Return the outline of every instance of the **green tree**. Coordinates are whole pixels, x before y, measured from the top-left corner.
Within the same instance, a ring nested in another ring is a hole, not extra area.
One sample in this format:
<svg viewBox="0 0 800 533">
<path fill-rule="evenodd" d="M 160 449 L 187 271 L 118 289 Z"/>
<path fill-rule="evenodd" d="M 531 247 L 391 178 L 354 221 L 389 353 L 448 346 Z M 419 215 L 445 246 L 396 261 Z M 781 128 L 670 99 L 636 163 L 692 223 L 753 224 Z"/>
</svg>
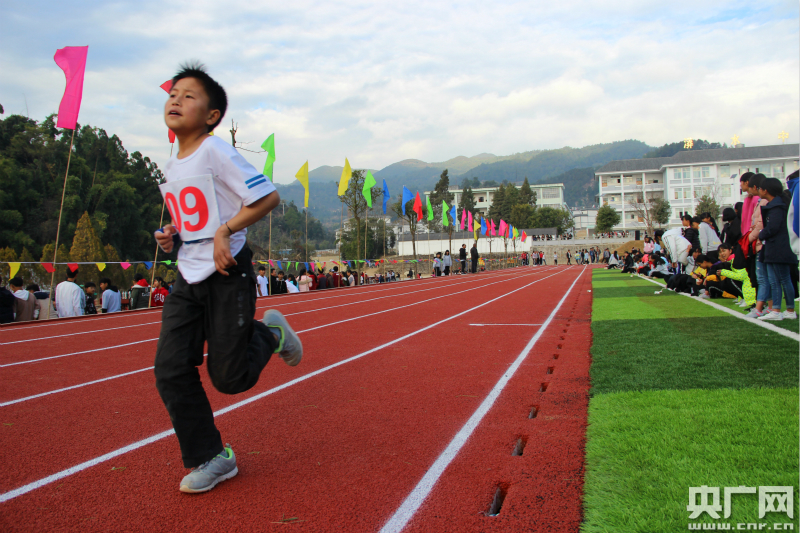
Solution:
<svg viewBox="0 0 800 533">
<path fill-rule="evenodd" d="M 595 227 L 596 232 L 602 233 L 606 233 L 612 230 L 616 225 L 620 223 L 621 218 L 618 212 L 610 206 L 604 205 L 598 209 L 598 212 L 596 216 Z"/>
<path fill-rule="evenodd" d="M 519 190 L 519 203 L 526 204 L 531 206 L 535 206 L 537 198 L 535 193 L 530 186 L 527 176 L 525 178 L 522 185 Z"/>
<path fill-rule="evenodd" d="M 569 211 L 570 210 L 546 206 L 535 209 L 532 219 L 532 228 L 556 228 L 559 235 L 574 227 L 574 222 Z"/>
<path fill-rule="evenodd" d="M 367 215 L 368 205 L 366 200 L 363 195 L 363 189 L 366 173 L 365 169 L 358 169 L 353 171 L 345 194 L 339 197 L 340 201 L 346 207 L 354 221 L 356 226 L 356 258 L 363 257 L 362 250 L 364 250 L 363 245 L 362 232 L 363 228 L 362 219 Z M 378 203 L 382 197 L 382 188 L 377 186 L 371 188 L 372 199 L 374 205 Z"/>
<path fill-rule="evenodd" d="M 520 203 L 513 207 L 510 218 L 510 223 L 517 228 L 532 228 L 535 220 L 534 218 L 536 210 L 530 204 Z"/>
<path fill-rule="evenodd" d="M 459 212 L 463 214 L 464 209 L 469 212 L 474 212 L 475 208 L 475 202 L 472 187 L 468 184 L 463 188 L 458 208 Z"/>
<path fill-rule="evenodd" d="M 522 203 L 519 196 L 519 190 L 512 184 L 505 186 L 503 202 L 501 210 L 501 217 L 507 221 L 510 219 L 514 207 L 520 203 Z"/>
<path fill-rule="evenodd" d="M 492 202 L 488 211 L 488 217 L 494 221 L 496 225 L 499 224 L 501 218 L 505 218 L 503 212 L 505 205 L 505 187 L 501 184 L 494 193 Z"/>
<path fill-rule="evenodd" d="M 434 211 L 434 219 L 429 226 L 434 231 L 439 231 L 443 229 L 448 233 L 450 244 L 450 248 L 452 248 L 452 234 L 454 230 L 454 224 L 449 224 L 445 229 L 442 225 L 442 211 L 443 207 L 442 202 L 445 201 L 449 206 L 453 204 L 454 194 L 449 191 L 449 179 L 448 170 L 444 169 L 430 196 L 431 203 Z"/>
<path fill-rule="evenodd" d="M 700 197 L 696 206 L 695 207 L 695 215 L 699 215 L 703 213 L 709 213 L 713 219 L 717 219 L 719 217 L 721 209 L 715 198 L 709 194 L 705 194 Z"/>
</svg>

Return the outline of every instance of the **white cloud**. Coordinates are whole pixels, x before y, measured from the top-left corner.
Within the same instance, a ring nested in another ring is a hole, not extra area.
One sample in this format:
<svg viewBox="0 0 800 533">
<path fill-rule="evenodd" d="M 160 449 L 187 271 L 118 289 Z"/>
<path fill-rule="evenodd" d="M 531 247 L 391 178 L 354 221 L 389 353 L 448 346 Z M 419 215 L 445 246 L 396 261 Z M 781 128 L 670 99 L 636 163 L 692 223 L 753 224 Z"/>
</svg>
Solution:
<svg viewBox="0 0 800 533">
<path fill-rule="evenodd" d="M 240 5 L 200 0 L 167 5 L 150 1 L 94 5 L 28 2 L 5 8 L 1 30 L 5 47 L 0 60 L 0 101 L 8 113 L 28 113 L 38 120 L 57 109 L 64 81 L 51 56 L 62 45 L 91 45 L 80 120 L 119 135 L 130 152 L 138 149 L 162 165 L 170 153 L 161 113 L 165 95 L 158 87 L 184 60 L 201 59 L 229 92 L 230 108 L 217 133 L 227 139 L 230 119 L 239 123 L 237 138 L 256 151 L 267 134 L 276 133 L 276 179 L 289 182 L 306 158 L 312 167 L 341 164 L 346 156 L 355 167 L 379 168 L 406 157 L 437 161 L 486 151 L 501 155 L 534 149 L 585 145 L 636 137 L 655 146 L 690 136 L 725 142 L 735 133 L 748 145 L 776 143 L 779 130 L 789 131 L 791 142 L 800 139 L 797 3 L 774 1 L 753 6 L 746 2 L 606 2 L 570 1 L 559 2 L 373 3 L 252 2 Z M 264 156 L 244 154 L 258 168 Z"/>
</svg>

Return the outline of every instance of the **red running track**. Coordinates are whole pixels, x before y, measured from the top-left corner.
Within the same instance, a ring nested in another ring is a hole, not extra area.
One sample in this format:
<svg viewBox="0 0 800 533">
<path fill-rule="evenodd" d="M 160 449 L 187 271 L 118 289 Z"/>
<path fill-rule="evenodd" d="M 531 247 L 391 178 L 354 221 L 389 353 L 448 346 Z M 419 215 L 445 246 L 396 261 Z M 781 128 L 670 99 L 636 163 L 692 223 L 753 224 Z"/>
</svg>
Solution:
<svg viewBox="0 0 800 533">
<path fill-rule="evenodd" d="M 223 437 L 235 450 L 241 474 L 203 495 L 184 495 L 176 489 L 185 470 L 151 371 L 155 340 L 110 350 L 103 348 L 158 336 L 157 311 L 0 329 L 0 366 L 4 387 L 0 393 L 3 439 L 0 484 L 0 525 L 4 531 L 138 531 L 211 530 L 263 531 L 287 526 L 285 520 L 304 531 L 489 531 L 579 531 L 590 346 L 591 279 L 589 270 L 578 267 L 537 267 L 419 282 L 408 282 L 269 299 L 301 333 L 306 355 L 300 366 L 291 369 L 275 359 L 266 368 L 258 385 L 243 395 L 228 396 L 207 390 Z M 498 516 L 485 516 L 499 486 L 505 498 Z M 525 443 L 522 455 L 511 455 L 517 441 Z M 87 353 L 32 362 L 28 361 L 83 351 Z M 421 491 L 419 485 L 435 475 L 435 481 Z M 454 438 L 464 442 L 453 454 Z M 470 326 L 474 323 L 519 325 Z"/>
</svg>

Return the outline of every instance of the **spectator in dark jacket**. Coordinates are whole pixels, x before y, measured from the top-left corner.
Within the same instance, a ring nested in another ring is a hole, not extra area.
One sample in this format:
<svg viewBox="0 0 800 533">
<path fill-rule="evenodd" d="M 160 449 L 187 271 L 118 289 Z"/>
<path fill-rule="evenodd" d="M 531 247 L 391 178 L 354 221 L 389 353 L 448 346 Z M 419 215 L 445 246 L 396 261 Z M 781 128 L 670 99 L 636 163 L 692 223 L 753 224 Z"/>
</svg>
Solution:
<svg viewBox="0 0 800 533">
<path fill-rule="evenodd" d="M 477 270 L 478 260 L 480 256 L 477 247 L 477 242 L 475 242 L 473 246 L 470 250 L 471 264 L 471 272 L 476 274 Z"/>
<path fill-rule="evenodd" d="M 776 178 L 767 178 L 759 189 L 760 196 L 769 202 L 761 208 L 764 227 L 759 234 L 759 239 L 764 243 L 760 252 L 759 260 L 764 262 L 767 268 L 769 280 L 771 286 L 772 306 L 772 311 L 757 319 L 759 320 L 781 320 L 785 318 L 797 320 L 797 316 L 794 310 L 794 291 L 791 281 L 790 268 L 797 268 L 797 257 L 791 249 L 787 223 L 787 213 L 788 209 L 781 195 L 783 188 L 781 182 Z M 786 300 L 786 313 L 781 313 L 782 295 Z"/>
<path fill-rule="evenodd" d="M 725 208 L 722 215 L 722 219 L 724 223 L 721 235 L 721 241 L 732 246 L 738 242 L 742 235 L 741 232 L 741 222 L 740 215 L 732 208 Z"/>
<path fill-rule="evenodd" d="M 462 246 L 459 251 L 459 258 L 461 265 L 461 269 L 462 273 L 466 273 L 466 265 L 467 253 L 466 244 L 462 244 Z"/>
<path fill-rule="evenodd" d="M 5 286 L 0 286 L 0 324 L 9 323 L 14 322 L 14 315 L 13 310 L 15 301 L 15 297 L 12 292 L 8 290 Z"/>
<path fill-rule="evenodd" d="M 690 242 L 693 248 L 701 249 L 701 244 L 699 238 L 699 232 L 692 227 L 692 222 L 693 216 L 685 214 L 681 217 L 681 221 L 683 226 L 683 234 L 684 238 Z"/>
<path fill-rule="evenodd" d="M 319 290 L 323 290 L 327 288 L 327 279 L 324 272 L 324 269 L 319 269 L 319 273 L 317 277 L 317 289 Z"/>
</svg>

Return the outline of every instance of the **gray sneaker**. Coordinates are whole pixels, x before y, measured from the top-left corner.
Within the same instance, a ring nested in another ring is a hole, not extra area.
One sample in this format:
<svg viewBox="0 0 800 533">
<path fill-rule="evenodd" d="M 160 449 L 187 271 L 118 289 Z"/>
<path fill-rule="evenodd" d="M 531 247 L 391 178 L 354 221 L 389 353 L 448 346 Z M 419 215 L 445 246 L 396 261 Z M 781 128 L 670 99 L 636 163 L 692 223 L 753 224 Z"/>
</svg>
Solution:
<svg viewBox="0 0 800 533">
<path fill-rule="evenodd" d="M 300 363 L 303 353 L 302 343 L 285 318 L 278 310 L 267 310 L 262 318 L 262 322 L 270 328 L 275 328 L 280 330 L 280 342 L 279 347 L 275 350 L 288 366 L 295 366 Z"/>
<path fill-rule="evenodd" d="M 232 478 L 238 474 L 235 455 L 230 447 L 226 446 L 222 453 L 196 468 L 182 479 L 180 486 L 180 491 L 186 493 L 200 493 L 208 491 L 212 489 L 220 482 Z"/>
</svg>

